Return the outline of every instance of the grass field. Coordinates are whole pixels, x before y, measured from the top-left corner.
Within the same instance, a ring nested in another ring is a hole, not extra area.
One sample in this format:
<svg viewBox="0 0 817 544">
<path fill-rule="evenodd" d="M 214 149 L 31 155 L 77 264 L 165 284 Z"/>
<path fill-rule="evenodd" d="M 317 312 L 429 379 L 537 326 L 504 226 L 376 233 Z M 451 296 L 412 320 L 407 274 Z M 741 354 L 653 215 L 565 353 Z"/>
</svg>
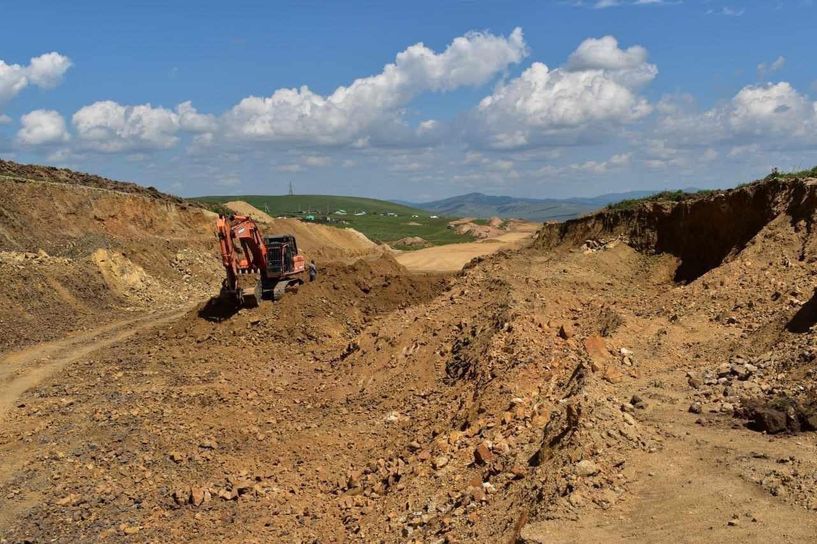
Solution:
<svg viewBox="0 0 817 544">
<path fill-rule="evenodd" d="M 303 218 L 307 215 L 314 215 L 317 223 L 329 224 L 334 226 L 355 228 L 374 241 L 392 244 L 396 241 L 406 237 L 419 236 L 434 245 L 439 245 L 473 241 L 472 237 L 458 234 L 447 227 L 448 222 L 455 218 L 447 217 L 430 218 L 434 213 L 386 201 L 365 198 L 327 195 L 285 195 L 279 196 L 257 195 L 233 195 L 231 196 L 212 196 L 198 197 L 194 200 L 212 204 L 218 204 L 238 200 L 244 201 L 276 218 L 281 216 Z M 339 210 L 345 211 L 346 215 L 337 214 Z M 354 215 L 364 211 L 366 215 Z M 328 222 L 326 218 L 331 218 L 332 222 Z"/>
</svg>

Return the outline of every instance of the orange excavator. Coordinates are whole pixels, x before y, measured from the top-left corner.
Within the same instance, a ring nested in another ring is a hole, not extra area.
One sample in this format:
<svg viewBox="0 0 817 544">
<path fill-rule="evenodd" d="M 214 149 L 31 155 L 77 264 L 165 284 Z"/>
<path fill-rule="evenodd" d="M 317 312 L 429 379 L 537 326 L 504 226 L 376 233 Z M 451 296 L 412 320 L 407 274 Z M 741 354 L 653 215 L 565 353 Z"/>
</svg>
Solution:
<svg viewBox="0 0 817 544">
<path fill-rule="evenodd" d="M 300 276 L 305 272 L 305 257 L 299 254 L 295 237 L 289 234 L 269 236 L 264 236 L 255 221 L 250 216 L 234 215 L 219 215 L 217 222 L 217 234 L 226 275 L 221 288 L 221 297 L 235 300 L 238 305 L 251 307 L 259 304 L 261 300 L 279 300 L 286 291 L 296 290 L 304 281 Z M 257 274 L 259 278 L 255 288 L 250 290 L 242 289 L 239 283 L 240 275 Z"/>
</svg>

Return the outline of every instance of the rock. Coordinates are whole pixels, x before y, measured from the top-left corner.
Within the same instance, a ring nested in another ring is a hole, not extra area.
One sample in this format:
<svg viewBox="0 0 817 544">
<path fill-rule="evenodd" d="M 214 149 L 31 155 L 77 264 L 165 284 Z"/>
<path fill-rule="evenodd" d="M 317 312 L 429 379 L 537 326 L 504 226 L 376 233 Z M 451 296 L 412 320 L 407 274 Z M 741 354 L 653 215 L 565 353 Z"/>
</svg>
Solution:
<svg viewBox="0 0 817 544">
<path fill-rule="evenodd" d="M 587 477 L 592 476 L 596 474 L 600 471 L 600 467 L 597 464 L 590 460 L 583 460 L 575 465 L 575 471 L 578 476 L 583 477 Z"/>
<path fill-rule="evenodd" d="M 558 331 L 558 336 L 566 340 L 571 338 L 576 334 L 571 324 L 561 324 Z"/>
<path fill-rule="evenodd" d="M 190 496 L 190 489 L 180 489 L 173 490 L 172 498 L 173 497 L 175 503 L 180 506 L 187 504 L 189 500 Z"/>
<path fill-rule="evenodd" d="M 748 380 L 752 373 L 749 371 L 745 365 L 733 365 L 731 369 L 731 373 L 736 376 L 738 380 L 743 381 Z"/>
<path fill-rule="evenodd" d="M 449 461 L 449 457 L 443 455 L 433 458 L 432 465 L 435 470 L 439 470 L 447 465 Z"/>
<path fill-rule="evenodd" d="M 76 494 L 72 493 L 56 501 L 57 506 L 73 506 L 77 505 L 80 501 L 80 496 Z"/>
<path fill-rule="evenodd" d="M 604 339 L 596 335 L 587 337 L 583 342 L 585 349 L 591 360 L 601 363 L 608 359 L 609 355 Z"/>
<path fill-rule="evenodd" d="M 702 407 L 701 403 L 697 402 L 693 402 L 689 407 L 688 410 L 690 413 L 697 414 L 701 414 L 703 410 L 702 411 Z"/>
<path fill-rule="evenodd" d="M 603 378 L 610 383 L 615 384 L 620 383 L 623 379 L 623 374 L 618 370 L 612 367 L 607 367 L 603 375 Z"/>
<path fill-rule="evenodd" d="M 510 472 L 514 480 L 515 479 L 521 479 L 526 476 L 528 471 L 527 467 L 521 464 L 516 464 L 511 468 Z"/>
<path fill-rule="evenodd" d="M 723 363 L 718 367 L 717 372 L 717 376 L 720 378 L 726 377 L 730 375 L 732 370 L 732 366 L 727 363 Z"/>
<path fill-rule="evenodd" d="M 787 420 L 785 412 L 766 407 L 757 407 L 750 410 L 750 425 L 756 430 L 772 434 L 780 433 L 787 430 L 786 424 Z"/>
<path fill-rule="evenodd" d="M 477 464 L 483 465 L 491 463 L 494 459 L 494 455 L 484 441 L 475 448 L 474 453 L 474 459 Z"/>
<path fill-rule="evenodd" d="M 688 376 L 688 384 L 691 388 L 695 389 L 699 389 L 703 384 L 703 380 L 699 378 L 694 376 L 690 376 L 689 378 Z"/>
<path fill-rule="evenodd" d="M 140 527 L 136 526 L 130 526 L 124 523 L 119 526 L 119 529 L 126 535 L 131 535 L 136 534 L 140 531 Z"/>
<path fill-rule="evenodd" d="M 213 450 L 217 448 L 217 442 L 213 439 L 206 439 L 199 444 L 199 447 L 203 449 L 208 449 Z"/>
<path fill-rule="evenodd" d="M 630 401 L 630 404 L 636 408 L 641 409 L 646 409 L 647 406 L 643 399 L 638 395 L 633 395 Z"/>
<path fill-rule="evenodd" d="M 175 451 L 171 452 L 169 456 L 171 460 L 172 461 L 177 464 L 181 463 L 184 459 L 184 457 L 178 452 Z"/>
<path fill-rule="evenodd" d="M 209 490 L 205 488 L 201 487 L 195 487 L 195 486 L 191 488 L 190 495 L 190 503 L 195 506 L 200 506 L 200 505 L 209 501 L 211 496 Z"/>
</svg>

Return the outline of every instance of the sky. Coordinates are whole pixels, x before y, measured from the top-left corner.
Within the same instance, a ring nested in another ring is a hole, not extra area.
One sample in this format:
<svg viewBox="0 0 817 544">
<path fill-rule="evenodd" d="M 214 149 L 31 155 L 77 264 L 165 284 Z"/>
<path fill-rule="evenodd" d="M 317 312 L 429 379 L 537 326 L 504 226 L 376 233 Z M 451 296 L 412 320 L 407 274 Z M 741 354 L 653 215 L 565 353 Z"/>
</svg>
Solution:
<svg viewBox="0 0 817 544">
<path fill-rule="evenodd" d="M 807 169 L 817 164 L 817 68 L 813 54 L 817 9 L 814 0 L 547 0 L 510 2 L 494 0 L 424 1 L 138 1 L 0 1 L 0 158 L 70 168 L 143 184 L 185 196 L 212 194 L 284 194 L 292 182 L 296 193 L 354 195 L 422 202 L 469 192 L 541 198 L 560 198 L 653 189 L 729 187 L 779 170 Z"/>
</svg>

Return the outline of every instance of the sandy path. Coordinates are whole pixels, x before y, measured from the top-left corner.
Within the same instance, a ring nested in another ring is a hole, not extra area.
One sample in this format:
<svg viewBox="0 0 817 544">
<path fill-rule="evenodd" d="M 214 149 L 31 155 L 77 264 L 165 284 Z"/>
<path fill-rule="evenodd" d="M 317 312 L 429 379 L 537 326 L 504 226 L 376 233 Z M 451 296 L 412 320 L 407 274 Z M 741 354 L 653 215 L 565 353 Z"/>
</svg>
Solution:
<svg viewBox="0 0 817 544">
<path fill-rule="evenodd" d="M 525 225 L 522 229 L 503 234 L 497 237 L 475 242 L 430 247 L 420 250 L 403 252 L 395 256 L 396 260 L 410 271 L 417 272 L 454 272 L 458 271 L 473 258 L 491 254 L 502 249 L 516 248 L 520 247 L 533 236 L 538 225 L 529 226 Z"/>
<path fill-rule="evenodd" d="M 0 420 L 10 410 L 24 392 L 40 383 L 49 376 L 71 362 L 126 339 L 142 331 L 165 324 L 183 315 L 189 308 L 146 315 L 138 318 L 114 322 L 92 330 L 73 334 L 61 339 L 31 346 L 19 351 L 8 353 L 0 358 Z"/>
<path fill-rule="evenodd" d="M 587 510 L 580 520 L 573 522 L 556 521 L 533 524 L 525 530 L 523 542 L 527 544 L 587 544 L 593 542 L 623 543 L 694 544 L 705 542 L 732 544 L 777 542 L 782 543 L 813 543 L 817 534 L 817 517 L 808 515 L 803 509 L 776 498 L 748 479 L 741 469 L 742 462 L 750 458 L 784 459 L 790 456 L 807 459 L 816 455 L 817 446 L 805 440 L 770 440 L 769 436 L 743 429 L 726 430 L 720 426 L 708 427 L 695 424 L 695 418 L 686 413 L 687 402 L 676 392 L 685 389 L 681 383 L 672 383 L 659 401 L 652 399 L 648 410 L 639 414 L 642 424 L 651 426 L 661 431 L 665 438 L 663 451 L 655 453 L 636 452 L 627 460 L 626 477 L 633 482 L 631 499 L 610 510 Z M 666 373 L 662 379 L 672 379 Z M 641 393 L 650 389 L 643 386 Z"/>
</svg>

